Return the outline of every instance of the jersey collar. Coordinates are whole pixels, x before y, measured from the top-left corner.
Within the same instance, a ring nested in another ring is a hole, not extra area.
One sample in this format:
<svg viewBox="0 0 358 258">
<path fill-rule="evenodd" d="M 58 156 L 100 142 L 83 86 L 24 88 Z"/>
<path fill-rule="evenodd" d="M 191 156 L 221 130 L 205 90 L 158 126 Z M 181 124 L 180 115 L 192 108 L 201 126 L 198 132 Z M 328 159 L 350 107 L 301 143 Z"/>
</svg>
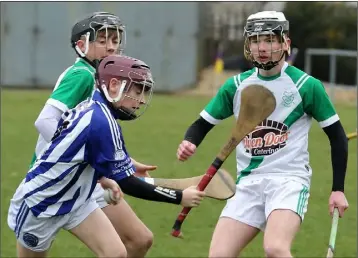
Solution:
<svg viewBox="0 0 358 258">
<path fill-rule="evenodd" d="M 91 70 L 89 71 L 95 72 L 95 68 L 91 65 L 85 60 L 83 58 L 77 57 L 76 59 L 76 63 L 79 62 L 85 66 L 89 69 Z"/>
<path fill-rule="evenodd" d="M 281 76 L 281 75 L 285 73 L 284 72 L 288 66 L 288 63 L 286 62 L 284 62 L 284 64 L 281 69 L 280 73 L 277 74 L 272 76 L 268 76 L 266 77 L 259 74 L 259 70 L 258 68 L 254 68 L 256 69 L 256 73 L 257 77 L 261 79 L 261 80 L 268 81 L 274 80 Z"/>
</svg>

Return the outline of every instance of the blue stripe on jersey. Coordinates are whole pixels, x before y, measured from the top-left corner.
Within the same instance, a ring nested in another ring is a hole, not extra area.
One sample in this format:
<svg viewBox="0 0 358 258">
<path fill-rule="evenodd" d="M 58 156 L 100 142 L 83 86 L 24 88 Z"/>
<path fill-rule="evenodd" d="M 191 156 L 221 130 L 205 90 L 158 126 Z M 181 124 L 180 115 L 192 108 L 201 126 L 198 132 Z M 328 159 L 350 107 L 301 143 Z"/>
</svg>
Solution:
<svg viewBox="0 0 358 258">
<path fill-rule="evenodd" d="M 98 179 L 100 178 L 97 171 L 94 171 L 93 175 L 92 184 L 90 190 L 86 199 L 87 201 L 90 198 L 97 184 Z"/>
<path fill-rule="evenodd" d="M 122 149 L 122 145 L 119 140 L 120 134 L 119 130 L 118 125 L 114 118 L 111 114 L 106 105 L 99 103 L 100 106 L 107 119 L 111 132 L 112 137 L 114 145 L 117 148 Z"/>
<path fill-rule="evenodd" d="M 52 196 L 45 199 L 36 205 L 32 207 L 31 208 L 32 211 L 35 217 L 39 216 L 38 215 L 46 210 L 48 206 L 52 205 L 58 202 L 69 189 L 75 184 L 82 173 L 83 171 L 88 165 L 87 163 L 81 163 L 77 171 L 69 183 L 60 191 L 56 194 Z M 63 214 L 57 214 L 60 215 L 65 215 Z"/>
<path fill-rule="evenodd" d="M 72 120 L 72 122 L 68 127 L 68 128 L 63 131 L 57 138 L 52 141 L 50 146 L 40 158 L 43 160 L 46 160 L 56 147 L 59 143 L 65 139 L 67 135 L 73 131 L 76 127 L 76 125 L 80 122 L 82 117 L 90 110 L 86 110 L 88 111 L 82 112 L 76 120 Z"/>
<path fill-rule="evenodd" d="M 26 204 L 24 200 L 23 203 L 21 205 L 19 210 L 18 211 L 15 222 L 16 222 L 15 231 L 16 233 L 17 231 L 17 229 L 19 225 L 21 218 L 23 215 L 24 210 L 26 207 L 25 208 Z"/>
<path fill-rule="evenodd" d="M 47 182 L 39 187 L 35 189 L 30 192 L 29 192 L 23 197 L 26 198 L 27 198 L 32 195 L 40 191 L 42 191 L 54 185 L 59 182 L 70 173 L 75 169 L 75 167 L 79 166 L 81 164 L 75 164 L 69 168 L 64 172 L 62 173 L 57 177 Z M 44 173 L 48 171 L 43 172 Z"/>
<path fill-rule="evenodd" d="M 106 113 L 109 114 L 108 121 L 109 119 L 109 124 L 113 126 L 110 127 L 113 129 L 112 135 L 114 132 L 114 136 L 116 140 L 116 145 L 119 149 L 123 149 L 123 142 L 124 142 L 121 129 L 117 122 L 111 114 L 108 108 L 109 107 L 105 107 L 104 104 L 100 104 L 103 106 Z M 126 152 L 128 155 L 127 151 Z"/>
<path fill-rule="evenodd" d="M 81 187 L 79 187 L 75 193 L 72 199 L 70 200 L 64 201 L 58 211 L 55 215 L 56 216 L 63 214 L 65 214 L 69 213 L 72 209 L 76 201 L 80 195 L 80 191 Z"/>
<path fill-rule="evenodd" d="M 61 162 L 65 163 L 70 162 L 73 158 L 81 149 L 85 143 L 86 137 L 89 129 L 88 125 L 78 136 L 73 142 L 59 158 L 56 162 Z M 53 162 L 49 162 L 43 161 L 40 165 L 31 171 L 26 175 L 26 179 L 25 183 L 33 179 L 37 176 L 45 173 L 53 167 L 57 163 Z M 59 143 L 59 142 L 53 147 L 55 148 Z"/>
<path fill-rule="evenodd" d="M 18 228 L 16 233 L 16 230 L 15 232 L 17 236 L 17 238 L 18 238 L 21 231 L 23 225 L 27 218 L 29 211 L 29 207 L 25 204 L 22 218 L 19 222 Z"/>
<path fill-rule="evenodd" d="M 56 163 L 52 162 L 48 162 L 44 161 L 45 162 L 41 162 L 41 165 L 36 167 L 27 174 L 26 177 L 25 183 L 30 181 L 40 174 L 44 174 L 45 173 L 53 167 Z"/>
<path fill-rule="evenodd" d="M 102 134 L 106 141 L 94 142 L 94 146 L 89 146 L 89 150 L 95 159 L 89 160 L 92 166 L 96 169 L 99 174 L 116 180 L 120 180 L 133 174 L 135 170 L 125 147 L 120 127 L 110 110 L 105 104 L 95 101 L 102 113 L 101 119 L 98 118 L 100 113 L 95 113 L 93 119 L 101 121 L 101 128 L 106 127 L 106 130 L 101 131 Z M 94 132 L 100 131 L 96 126 L 100 125 L 94 124 L 92 128 Z M 97 151 L 101 151 L 101 155 L 96 154 Z"/>
<path fill-rule="evenodd" d="M 57 162 L 68 163 L 72 161 L 72 160 L 76 155 L 82 148 L 86 143 L 88 131 L 89 131 L 89 125 L 86 126 L 86 127 L 71 144 L 67 149 L 59 158 L 57 161 Z"/>
</svg>

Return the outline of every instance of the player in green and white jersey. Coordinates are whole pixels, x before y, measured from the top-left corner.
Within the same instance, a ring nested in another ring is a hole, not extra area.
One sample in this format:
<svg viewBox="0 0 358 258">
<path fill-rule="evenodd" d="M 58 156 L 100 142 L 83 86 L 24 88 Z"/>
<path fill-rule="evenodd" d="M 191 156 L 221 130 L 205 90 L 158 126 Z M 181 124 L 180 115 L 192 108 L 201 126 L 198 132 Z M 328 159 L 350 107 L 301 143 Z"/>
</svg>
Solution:
<svg viewBox="0 0 358 258">
<path fill-rule="evenodd" d="M 315 119 L 329 138 L 331 148 L 333 175 L 332 193 L 329 199 L 329 208 L 331 215 L 334 207 L 338 207 L 341 217 L 348 206 L 344 193 L 344 185 L 347 162 L 347 140 L 338 116 L 321 82 L 297 68 L 285 62 L 285 57 L 290 54 L 289 23 L 282 12 L 264 11 L 249 16 L 244 30 L 246 58 L 254 64 L 255 68 L 229 78 L 222 86 L 216 95 L 200 114 L 200 118 L 193 123 L 186 132 L 185 138 L 179 146 L 177 156 L 180 161 L 186 160 L 193 154 L 208 132 L 217 124 L 233 115 L 237 119 L 240 109 L 240 98 L 242 89 L 252 84 L 260 84 L 272 91 L 276 99 L 276 108 L 273 113 L 244 138 L 236 149 L 237 173 L 237 187 L 235 196 L 228 200 L 214 231 L 209 253 L 209 257 L 237 257 L 244 248 L 260 231 L 264 231 L 264 249 L 267 257 L 291 257 L 291 245 L 307 210 L 312 170 L 309 163 L 308 136 L 312 120 Z"/>
<path fill-rule="evenodd" d="M 122 47 L 118 41 L 125 35 L 124 26 L 117 16 L 107 13 L 98 12 L 93 14 L 78 22 L 72 27 L 71 43 L 78 57 L 73 65 L 67 68 L 59 77 L 53 91 L 36 121 L 35 125 L 40 134 L 38 140 L 35 153 L 31 164 L 32 165 L 43 149 L 46 144 L 50 141 L 57 126 L 57 122 L 63 113 L 91 97 L 94 90 L 95 80 L 94 76 L 95 70 L 95 60 L 117 53 Z"/>
<path fill-rule="evenodd" d="M 95 89 L 95 69 L 97 60 L 103 59 L 104 57 L 122 52 L 125 46 L 125 29 L 124 25 L 118 16 L 105 12 L 95 12 L 79 21 L 72 27 L 71 40 L 72 47 L 78 56 L 75 63 L 64 71 L 59 77 L 53 91 L 35 122 L 35 126 L 40 134 L 39 135 L 34 156 L 30 166 L 32 166 L 36 159 L 42 152 L 55 133 L 59 121 L 63 113 L 70 109 L 74 108 L 78 104 L 91 98 Z M 135 214 L 124 199 L 119 205 L 108 205 L 103 198 L 103 190 L 99 183 L 91 196 L 93 197 L 110 220 L 123 241 L 125 245 L 129 257 L 143 257 L 151 246 L 153 239 L 153 234 Z M 142 164 L 132 159 L 133 163 L 136 168 L 136 174 L 147 175 L 147 171 L 155 169 L 157 167 Z M 128 119 L 123 116 L 123 120 Z"/>
</svg>

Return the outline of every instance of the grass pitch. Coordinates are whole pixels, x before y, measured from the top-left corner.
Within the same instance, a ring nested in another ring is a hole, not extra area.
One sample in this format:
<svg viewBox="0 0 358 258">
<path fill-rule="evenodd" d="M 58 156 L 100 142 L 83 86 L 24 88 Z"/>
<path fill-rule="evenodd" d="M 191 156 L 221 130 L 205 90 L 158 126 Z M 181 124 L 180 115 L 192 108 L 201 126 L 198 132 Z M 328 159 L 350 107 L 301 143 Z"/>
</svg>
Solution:
<svg viewBox="0 0 358 258">
<path fill-rule="evenodd" d="M 187 177 L 199 175 L 205 172 L 210 163 L 227 139 L 234 121 L 232 118 L 212 130 L 197 151 L 196 155 L 184 164 L 176 160 L 176 150 L 184 135 L 186 129 L 197 116 L 209 99 L 207 97 L 154 95 L 150 109 L 138 121 L 122 123 L 124 135 L 130 154 L 136 159 L 144 163 L 158 165 L 157 171 L 152 172 L 152 176 L 163 177 Z M 15 237 L 7 225 L 7 212 L 10 199 L 26 172 L 31 159 L 37 138 L 37 133 L 33 124 L 48 96 L 50 91 L 2 90 L 1 105 L 1 257 L 16 257 L 15 247 L 16 243 Z M 126 196 L 126 199 L 139 216 L 153 232 L 155 237 L 153 246 L 147 257 L 207 257 L 211 236 L 219 215 L 226 202 L 206 199 L 200 207 L 192 210 L 182 229 L 186 239 L 175 239 L 169 235 L 172 225 L 181 207 L 168 204 L 160 204 L 136 199 Z M 330 233 L 331 220 L 328 214 L 328 199 L 330 194 L 332 177 L 329 140 L 315 121 L 311 130 L 309 147 L 311 165 L 313 169 L 313 178 L 308 209 L 303 225 L 294 242 L 293 253 L 294 257 L 325 257 Z M 357 155 L 357 139 L 349 143 L 349 161 L 346 182 L 346 195 L 350 204 L 350 208 L 339 222 L 335 257 L 355 257 L 357 238 L 356 208 L 357 198 L 357 177 L 356 173 Z M 58 236 L 50 252 L 50 257 L 95 257 L 85 246 L 69 233 L 62 231 Z M 356 107 L 341 105 L 337 105 L 337 110 L 347 133 L 356 130 Z M 259 235 L 246 249 L 242 255 L 244 257 L 264 257 L 262 246 L 262 235 Z M 235 155 L 231 155 L 223 166 L 235 176 Z"/>
</svg>

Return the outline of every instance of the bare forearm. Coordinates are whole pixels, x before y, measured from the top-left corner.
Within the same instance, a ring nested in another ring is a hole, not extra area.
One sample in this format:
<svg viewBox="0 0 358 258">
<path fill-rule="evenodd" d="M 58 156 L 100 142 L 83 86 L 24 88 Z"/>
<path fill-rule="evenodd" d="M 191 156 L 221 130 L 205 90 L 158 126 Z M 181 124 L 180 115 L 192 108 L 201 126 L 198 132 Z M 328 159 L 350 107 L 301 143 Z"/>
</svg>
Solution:
<svg viewBox="0 0 358 258">
<path fill-rule="evenodd" d="M 139 163 L 134 159 L 131 157 L 131 160 L 135 168 L 137 168 Z"/>
</svg>

